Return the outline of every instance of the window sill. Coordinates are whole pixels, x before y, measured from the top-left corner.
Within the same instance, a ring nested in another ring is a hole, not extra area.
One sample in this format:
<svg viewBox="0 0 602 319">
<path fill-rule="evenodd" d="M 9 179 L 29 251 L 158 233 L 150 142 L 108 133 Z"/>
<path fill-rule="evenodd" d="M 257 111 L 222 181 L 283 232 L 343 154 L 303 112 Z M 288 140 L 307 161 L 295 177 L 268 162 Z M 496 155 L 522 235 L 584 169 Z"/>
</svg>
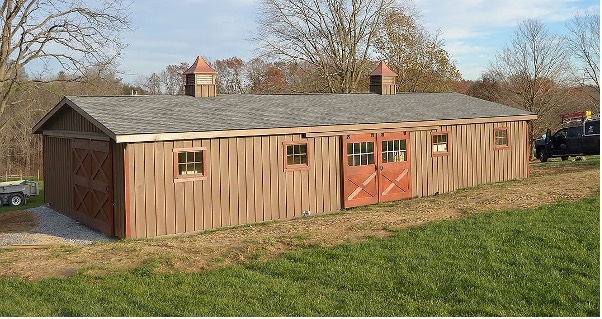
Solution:
<svg viewBox="0 0 602 319">
<path fill-rule="evenodd" d="M 174 183 L 180 182 L 195 181 L 202 180 L 206 180 L 207 178 L 207 176 L 201 175 L 191 175 L 186 177 L 180 176 L 174 177 Z"/>
<path fill-rule="evenodd" d="M 309 170 L 311 168 L 307 165 L 297 165 L 295 166 L 285 166 L 284 171 L 284 172 L 301 171 L 305 170 Z"/>
<path fill-rule="evenodd" d="M 441 157 L 450 155 L 450 154 L 449 150 L 448 152 L 434 153 L 432 153 L 432 157 Z"/>
</svg>

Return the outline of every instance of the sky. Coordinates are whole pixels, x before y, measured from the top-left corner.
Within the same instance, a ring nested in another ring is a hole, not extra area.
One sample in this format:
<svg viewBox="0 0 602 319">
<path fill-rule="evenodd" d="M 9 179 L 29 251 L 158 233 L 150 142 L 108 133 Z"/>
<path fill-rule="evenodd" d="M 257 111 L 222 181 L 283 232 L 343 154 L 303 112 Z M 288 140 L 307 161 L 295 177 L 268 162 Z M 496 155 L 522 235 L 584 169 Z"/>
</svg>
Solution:
<svg viewBox="0 0 602 319">
<path fill-rule="evenodd" d="M 209 60 L 224 59 L 236 56 L 246 61 L 254 57 L 254 45 L 251 39 L 256 29 L 256 8 L 259 0 L 133 0 L 131 8 L 132 30 L 123 34 L 124 42 L 130 44 L 125 50 L 119 66 L 124 82 L 133 83 L 138 79 L 163 70 L 167 65 L 185 62 L 192 64 L 199 54 Z M 440 32 L 445 47 L 465 80 L 478 80 L 496 55 L 511 38 L 518 23 L 525 19 L 538 19 L 554 32 L 565 32 L 564 26 L 580 9 L 600 13 L 600 1 L 588 0 L 414 0 L 414 5 L 421 14 L 420 23 L 431 32 Z"/>
</svg>

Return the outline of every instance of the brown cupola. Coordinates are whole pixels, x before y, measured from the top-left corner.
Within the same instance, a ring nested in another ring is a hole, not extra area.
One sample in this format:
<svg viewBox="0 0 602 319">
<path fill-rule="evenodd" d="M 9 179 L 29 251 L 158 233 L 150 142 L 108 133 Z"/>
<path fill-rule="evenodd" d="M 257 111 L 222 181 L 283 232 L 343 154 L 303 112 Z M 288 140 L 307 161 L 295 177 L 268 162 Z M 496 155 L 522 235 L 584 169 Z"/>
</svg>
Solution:
<svg viewBox="0 0 602 319">
<path fill-rule="evenodd" d="M 382 60 L 378 65 L 370 74 L 370 81 L 369 92 L 375 93 L 383 95 L 392 95 L 396 94 L 396 78 L 397 74 L 390 69 Z"/>
<path fill-rule="evenodd" d="M 213 97 L 217 95 L 216 76 L 218 72 L 209 66 L 201 56 L 198 56 L 196 60 L 190 68 L 183 73 L 185 80 L 185 95 L 188 95 L 196 97 Z"/>
</svg>

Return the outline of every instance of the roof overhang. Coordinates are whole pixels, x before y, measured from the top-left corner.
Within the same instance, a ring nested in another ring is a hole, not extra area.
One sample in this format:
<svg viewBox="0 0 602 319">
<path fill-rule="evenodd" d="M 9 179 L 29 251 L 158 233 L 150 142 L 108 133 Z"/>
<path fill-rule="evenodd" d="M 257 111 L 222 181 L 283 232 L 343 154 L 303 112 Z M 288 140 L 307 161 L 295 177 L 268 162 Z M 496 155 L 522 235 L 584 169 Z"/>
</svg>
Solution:
<svg viewBox="0 0 602 319">
<path fill-rule="evenodd" d="M 75 111 L 86 119 L 99 129 L 111 139 L 116 141 L 116 134 L 107 128 L 87 113 L 66 97 L 64 97 L 61 101 L 42 118 L 32 129 L 32 134 L 44 134 L 44 125 L 50 120 L 61 110 L 66 107 L 69 107 Z"/>
<path fill-rule="evenodd" d="M 531 115 L 506 116 L 479 118 L 438 120 L 414 122 L 361 124 L 339 125 L 306 127 L 276 128 L 257 129 L 195 132 L 169 133 L 136 134 L 124 135 L 116 135 L 113 139 L 118 143 L 128 143 L 198 139 L 223 138 L 230 137 L 263 136 L 271 135 L 294 134 L 305 134 L 308 136 L 330 136 L 359 133 L 371 131 L 396 130 L 401 130 L 412 131 L 436 129 L 437 126 L 449 125 L 475 124 L 496 122 L 527 121 L 536 119 L 537 115 L 533 114 Z"/>
</svg>

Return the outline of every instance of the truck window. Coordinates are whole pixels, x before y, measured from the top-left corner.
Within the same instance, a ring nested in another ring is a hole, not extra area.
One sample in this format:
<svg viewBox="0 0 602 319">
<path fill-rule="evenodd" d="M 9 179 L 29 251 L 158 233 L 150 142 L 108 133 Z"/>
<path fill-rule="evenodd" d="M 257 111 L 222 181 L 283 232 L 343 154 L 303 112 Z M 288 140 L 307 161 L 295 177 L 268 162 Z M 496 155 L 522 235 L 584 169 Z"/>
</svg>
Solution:
<svg viewBox="0 0 602 319">
<path fill-rule="evenodd" d="M 579 127 L 572 127 L 568 128 L 567 137 L 581 137 L 583 134 L 583 127 L 581 126 L 577 126 Z"/>
<path fill-rule="evenodd" d="M 553 136 L 556 138 L 562 137 L 566 137 L 567 135 L 567 128 L 563 128 L 565 129 L 562 129 L 556 132 Z"/>
<path fill-rule="evenodd" d="M 598 121 L 594 121 L 590 122 L 586 122 L 584 126 L 585 128 L 585 133 L 586 135 L 595 134 L 600 134 L 600 122 Z"/>
</svg>

